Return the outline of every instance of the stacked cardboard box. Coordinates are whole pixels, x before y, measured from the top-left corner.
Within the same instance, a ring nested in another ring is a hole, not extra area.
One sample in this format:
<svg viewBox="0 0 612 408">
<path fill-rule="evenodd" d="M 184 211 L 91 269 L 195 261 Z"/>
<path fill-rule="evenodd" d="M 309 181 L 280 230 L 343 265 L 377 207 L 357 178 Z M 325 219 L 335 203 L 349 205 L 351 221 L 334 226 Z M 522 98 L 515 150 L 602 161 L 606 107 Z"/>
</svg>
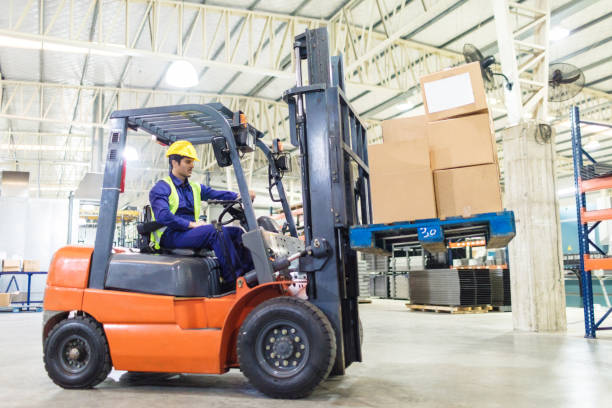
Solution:
<svg viewBox="0 0 612 408">
<path fill-rule="evenodd" d="M 385 223 L 432 218 L 436 217 L 435 195 L 427 139 L 424 129 L 416 129 L 422 121 L 413 121 L 410 118 L 383 122 L 383 144 L 368 146 L 368 153 L 372 199 L 373 217 L 373 223 Z"/>
<path fill-rule="evenodd" d="M 420 78 L 426 115 L 385 121 L 382 125 L 383 144 L 370 146 L 368 150 L 369 155 L 373 212 L 374 223 L 386 223 L 439 217 L 468 216 L 480 213 L 502 211 L 497 154 L 493 127 L 487 105 L 479 63 L 471 63 Z"/>
<path fill-rule="evenodd" d="M 481 213 L 502 211 L 502 204 L 498 163 L 494 132 L 486 101 L 486 96 L 479 63 L 471 63 L 420 78 L 427 121 L 426 128 L 433 172 L 438 217 L 467 216 Z"/>
<path fill-rule="evenodd" d="M 5 259 L 2 264 L 2 271 L 5 272 L 17 272 L 21 271 L 21 260 Z"/>
<path fill-rule="evenodd" d="M 10 305 L 11 303 L 11 294 L 9 293 L 0 293 L 0 307 L 6 307 Z"/>
<path fill-rule="evenodd" d="M 40 262 L 36 260 L 24 260 L 23 263 L 23 271 L 26 272 L 37 272 L 41 271 L 40 266 Z"/>
</svg>

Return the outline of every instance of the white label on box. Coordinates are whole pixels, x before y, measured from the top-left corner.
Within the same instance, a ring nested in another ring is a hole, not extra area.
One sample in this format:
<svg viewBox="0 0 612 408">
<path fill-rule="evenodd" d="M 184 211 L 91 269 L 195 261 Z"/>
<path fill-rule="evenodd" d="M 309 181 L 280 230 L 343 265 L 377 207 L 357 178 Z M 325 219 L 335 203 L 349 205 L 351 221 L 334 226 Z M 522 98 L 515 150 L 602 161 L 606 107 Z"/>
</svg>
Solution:
<svg viewBox="0 0 612 408">
<path fill-rule="evenodd" d="M 475 100 L 469 73 L 462 74 L 453 76 L 435 81 L 427 82 L 424 83 L 428 112 L 434 113 L 459 107 L 471 104 L 475 102 Z"/>
</svg>

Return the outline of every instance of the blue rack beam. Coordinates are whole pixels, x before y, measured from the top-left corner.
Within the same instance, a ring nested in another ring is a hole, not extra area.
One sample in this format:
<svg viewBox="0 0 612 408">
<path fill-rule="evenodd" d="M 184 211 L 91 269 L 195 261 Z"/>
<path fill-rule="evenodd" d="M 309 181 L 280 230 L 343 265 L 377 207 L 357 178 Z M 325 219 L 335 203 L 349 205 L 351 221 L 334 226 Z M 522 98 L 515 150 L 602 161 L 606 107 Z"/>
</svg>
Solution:
<svg viewBox="0 0 612 408">
<path fill-rule="evenodd" d="M 578 232 L 578 238 L 580 254 L 579 261 L 579 268 L 582 285 L 582 297 L 583 301 L 586 338 L 596 338 L 596 330 L 611 330 L 612 327 L 601 327 L 602 322 L 612 313 L 611 307 L 599 321 L 595 322 L 591 269 L 610 269 L 612 265 L 612 257 L 591 259 L 590 253 L 591 246 L 602 255 L 607 255 L 594 242 L 590 240 L 589 235 L 603 220 L 611 219 L 612 210 L 608 209 L 604 210 L 586 211 L 586 192 L 612 188 L 612 176 L 602 177 L 593 177 L 587 180 L 583 180 L 584 168 L 583 155 L 594 165 L 598 164 L 596 160 L 582 148 L 580 123 L 595 124 L 599 126 L 610 126 L 606 124 L 581 121 L 578 106 L 573 106 L 570 111 L 575 191 Z M 588 222 L 593 223 L 590 228 Z"/>
<path fill-rule="evenodd" d="M 454 217 L 443 219 L 430 219 L 407 222 L 398 222 L 390 224 L 376 224 L 352 227 L 350 231 L 350 242 L 353 249 L 358 251 L 377 254 L 390 254 L 393 245 L 398 243 L 405 244 L 418 243 L 430 252 L 445 252 L 449 240 L 472 237 L 485 237 L 488 248 L 501 248 L 506 246 L 515 235 L 515 225 L 514 214 L 511 210 L 498 213 L 488 213 L 480 214 L 470 217 Z"/>
</svg>

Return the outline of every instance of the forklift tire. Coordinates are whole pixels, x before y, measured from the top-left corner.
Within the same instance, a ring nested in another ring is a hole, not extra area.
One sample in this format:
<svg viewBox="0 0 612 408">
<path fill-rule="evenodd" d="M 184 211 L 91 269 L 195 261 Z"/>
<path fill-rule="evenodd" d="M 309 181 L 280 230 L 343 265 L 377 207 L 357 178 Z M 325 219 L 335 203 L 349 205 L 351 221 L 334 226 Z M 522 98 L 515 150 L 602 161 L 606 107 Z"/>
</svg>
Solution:
<svg viewBox="0 0 612 408">
<path fill-rule="evenodd" d="M 273 398 L 295 399 L 304 397 L 311 393 L 329 374 L 336 356 L 336 341 L 333 329 L 329 321 L 322 311 L 313 304 L 298 298 L 290 297 L 278 297 L 266 301 L 257 306 L 245 319 L 239 331 L 237 342 L 237 352 L 241 370 L 256 389 Z"/>
<path fill-rule="evenodd" d="M 61 321 L 50 331 L 44 343 L 44 353 L 43 358 L 46 370 L 52 381 L 63 388 L 72 389 L 84 389 L 93 387 L 106 379 L 112 367 L 107 340 L 100 324 L 91 318 L 84 316 L 77 316 Z"/>
</svg>

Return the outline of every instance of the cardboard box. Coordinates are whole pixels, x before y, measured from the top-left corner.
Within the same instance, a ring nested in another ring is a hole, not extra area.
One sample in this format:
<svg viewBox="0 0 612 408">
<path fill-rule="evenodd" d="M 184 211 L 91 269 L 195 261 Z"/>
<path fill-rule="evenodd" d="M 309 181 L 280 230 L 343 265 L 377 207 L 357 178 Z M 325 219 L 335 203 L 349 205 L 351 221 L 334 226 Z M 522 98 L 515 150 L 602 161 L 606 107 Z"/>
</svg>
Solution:
<svg viewBox="0 0 612 408">
<path fill-rule="evenodd" d="M 11 294 L 9 293 L 0 293 L 0 307 L 6 307 L 10 305 L 11 301 Z"/>
<path fill-rule="evenodd" d="M 21 260 L 5 259 L 3 262 L 2 271 L 5 272 L 17 272 L 21 271 Z"/>
<path fill-rule="evenodd" d="M 432 218 L 436 218 L 436 207 L 432 173 L 430 167 L 428 148 L 426 138 L 419 138 L 410 142 L 388 143 L 368 146 L 373 215 L 373 223 L 387 223 Z"/>
<path fill-rule="evenodd" d="M 490 119 L 488 111 L 487 112 L 427 123 L 426 129 L 428 138 L 432 170 L 438 170 L 476 165 L 497 163 L 497 148 L 494 133 L 490 126 Z"/>
<path fill-rule="evenodd" d="M 497 164 L 488 164 L 452 169 L 434 171 L 435 192 L 438 216 L 442 218 L 457 216 L 468 216 L 482 213 L 502 211 L 502 200 L 499 179 L 499 170 Z"/>
<path fill-rule="evenodd" d="M 23 263 L 23 271 L 26 272 L 37 272 L 41 271 L 40 266 L 40 262 L 36 260 L 24 260 Z"/>
<path fill-rule="evenodd" d="M 384 143 L 391 143 L 411 141 L 417 139 L 421 139 L 426 137 L 426 126 L 427 120 L 425 115 L 414 116 L 414 117 L 386 120 L 382 122 L 382 135 Z"/>
<path fill-rule="evenodd" d="M 445 70 L 422 77 L 420 81 L 427 120 L 431 122 L 474 113 L 487 109 L 487 104 L 485 90 L 479 63 L 474 62 Z"/>
</svg>

